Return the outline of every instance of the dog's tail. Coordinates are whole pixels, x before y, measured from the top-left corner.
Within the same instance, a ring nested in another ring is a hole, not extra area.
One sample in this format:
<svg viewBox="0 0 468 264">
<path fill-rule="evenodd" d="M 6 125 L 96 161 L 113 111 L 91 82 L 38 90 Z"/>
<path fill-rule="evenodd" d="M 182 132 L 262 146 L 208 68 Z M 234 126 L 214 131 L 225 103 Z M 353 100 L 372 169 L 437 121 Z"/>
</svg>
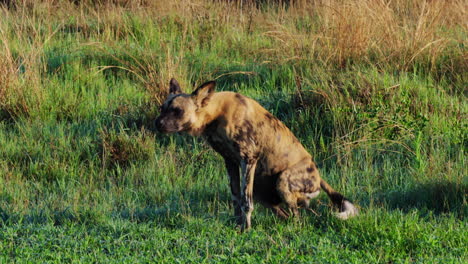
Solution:
<svg viewBox="0 0 468 264">
<path fill-rule="evenodd" d="M 358 213 L 358 209 L 347 199 L 341 194 L 334 190 L 327 182 L 322 179 L 321 180 L 320 185 L 321 187 L 327 194 L 333 203 L 333 204 L 339 208 L 339 212 L 335 215 L 340 219 L 345 220 L 352 217 L 357 215 Z"/>
</svg>

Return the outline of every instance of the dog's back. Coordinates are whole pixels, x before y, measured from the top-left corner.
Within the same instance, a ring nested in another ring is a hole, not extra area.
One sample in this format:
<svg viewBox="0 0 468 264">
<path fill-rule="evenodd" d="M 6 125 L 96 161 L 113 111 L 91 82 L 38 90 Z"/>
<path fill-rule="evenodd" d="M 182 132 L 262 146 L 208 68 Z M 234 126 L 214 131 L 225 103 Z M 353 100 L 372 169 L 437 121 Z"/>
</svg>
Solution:
<svg viewBox="0 0 468 264">
<path fill-rule="evenodd" d="M 263 163 L 263 169 L 268 171 L 269 174 L 274 174 L 294 165 L 304 159 L 311 159 L 310 155 L 287 127 L 279 120 L 270 113 L 254 100 L 237 93 L 231 92 L 219 92 L 214 94 L 210 100 L 212 107 L 217 109 L 209 112 L 218 116 L 214 121 L 208 124 L 203 134 L 210 140 L 217 137 L 223 137 L 222 141 L 227 142 L 234 143 L 239 145 L 239 154 L 231 157 L 236 163 L 240 164 L 241 156 L 256 156 L 262 159 Z M 220 154 L 224 157 L 229 153 L 224 153 L 223 149 L 219 149 Z"/>
</svg>

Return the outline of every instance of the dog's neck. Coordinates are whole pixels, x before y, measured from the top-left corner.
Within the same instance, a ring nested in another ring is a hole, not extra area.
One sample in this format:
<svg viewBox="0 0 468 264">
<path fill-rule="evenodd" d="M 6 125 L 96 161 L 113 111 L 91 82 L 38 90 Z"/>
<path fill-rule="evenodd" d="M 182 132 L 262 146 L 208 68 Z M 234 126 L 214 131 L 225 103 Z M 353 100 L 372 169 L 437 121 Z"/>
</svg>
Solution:
<svg viewBox="0 0 468 264">
<path fill-rule="evenodd" d="M 197 115 L 197 121 L 193 123 L 188 133 L 194 136 L 198 136 L 204 133 L 207 127 L 216 122 L 223 117 L 226 113 L 225 101 L 223 96 L 219 95 L 219 93 L 214 93 L 209 100 L 208 104 L 204 107 L 199 109 Z"/>
</svg>

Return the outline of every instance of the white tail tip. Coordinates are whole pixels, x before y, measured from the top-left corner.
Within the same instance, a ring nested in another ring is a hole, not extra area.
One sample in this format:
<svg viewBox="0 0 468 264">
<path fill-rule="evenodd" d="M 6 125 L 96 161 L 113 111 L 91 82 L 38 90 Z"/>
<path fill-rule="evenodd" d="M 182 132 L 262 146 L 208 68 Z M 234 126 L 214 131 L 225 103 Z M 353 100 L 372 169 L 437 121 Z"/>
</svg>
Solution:
<svg viewBox="0 0 468 264">
<path fill-rule="evenodd" d="M 358 209 L 350 202 L 346 200 L 343 203 L 342 207 L 342 211 L 338 213 L 336 213 L 336 217 L 342 220 L 346 220 L 357 215 L 358 215 Z"/>
</svg>

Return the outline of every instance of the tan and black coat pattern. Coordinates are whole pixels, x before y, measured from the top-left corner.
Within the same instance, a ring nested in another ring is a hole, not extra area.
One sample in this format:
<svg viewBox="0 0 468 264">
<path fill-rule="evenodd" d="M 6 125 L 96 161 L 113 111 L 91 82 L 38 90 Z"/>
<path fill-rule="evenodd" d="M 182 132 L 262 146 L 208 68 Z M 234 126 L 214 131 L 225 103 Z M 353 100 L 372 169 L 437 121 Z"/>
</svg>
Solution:
<svg viewBox="0 0 468 264">
<path fill-rule="evenodd" d="M 248 229 L 251 225 L 251 216 L 254 198 L 265 206 L 272 209 L 278 216 L 285 218 L 291 214 L 298 215 L 298 208 L 302 206 L 308 206 L 310 200 L 319 194 L 320 189 L 324 190 L 341 212 L 336 215 L 342 219 L 346 219 L 357 214 L 357 210 L 354 205 L 337 192 L 322 179 L 311 156 L 287 127 L 255 101 L 238 93 L 230 92 L 214 92 L 215 82 L 208 82 L 202 85 L 191 94 L 183 94 L 176 80 L 172 79 L 170 83 L 170 94 L 161 107 L 161 113 L 155 122 L 159 131 L 168 133 L 184 131 L 192 135 L 202 135 L 208 142 L 224 159 L 229 178 L 236 219 L 243 229 Z M 290 210 L 285 210 L 279 206 L 284 203 Z"/>
</svg>

